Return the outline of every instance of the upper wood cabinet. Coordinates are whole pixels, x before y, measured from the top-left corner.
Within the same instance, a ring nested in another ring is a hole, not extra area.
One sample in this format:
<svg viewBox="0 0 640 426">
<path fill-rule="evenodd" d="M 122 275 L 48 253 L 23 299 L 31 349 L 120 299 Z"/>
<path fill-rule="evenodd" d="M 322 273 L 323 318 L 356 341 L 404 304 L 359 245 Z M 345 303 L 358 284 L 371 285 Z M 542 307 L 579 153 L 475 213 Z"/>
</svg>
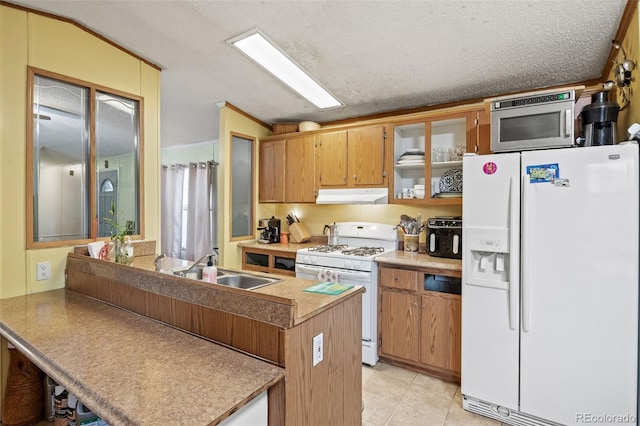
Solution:
<svg viewBox="0 0 640 426">
<path fill-rule="evenodd" d="M 347 186 L 347 131 L 339 131 L 341 132 L 318 134 L 316 138 L 315 152 L 316 156 L 316 178 L 319 188 L 326 187 L 334 187 Z"/>
<path fill-rule="evenodd" d="M 373 126 L 360 129 L 348 130 L 348 170 L 350 181 L 350 186 L 383 186 L 386 181 L 386 177 L 384 164 L 385 142 L 385 130 L 384 126 Z"/>
<path fill-rule="evenodd" d="M 372 124 L 355 124 L 265 138 L 260 145 L 260 181 L 259 202 L 314 203 L 319 189 L 368 187 L 389 189 L 389 203 L 432 205 L 450 204 L 461 205 L 460 194 L 444 194 L 447 190 L 441 189 L 440 180 L 446 180 L 462 168 L 461 152 L 472 152 L 483 154 L 490 153 L 490 117 L 484 106 L 474 105 L 451 111 L 435 111 L 403 117 L 399 116 Z M 402 194 L 404 188 L 414 189 L 415 185 L 424 185 L 424 196 L 407 199 Z M 417 152 L 423 156 L 412 157 L 405 154 Z"/>
<path fill-rule="evenodd" d="M 382 187 L 386 185 L 385 159 L 385 127 L 380 125 L 351 129 L 344 131 L 321 133 L 316 136 L 316 177 L 318 188 L 356 187 L 360 186 L 375 187 Z"/>
<path fill-rule="evenodd" d="M 393 160 L 392 196 L 389 202 L 407 204 L 461 204 L 462 155 L 466 152 L 475 152 L 477 136 L 476 111 L 436 114 L 427 118 L 393 125 Z M 413 197 L 406 195 L 404 189 L 424 188 L 424 196 L 421 191 Z"/>
<path fill-rule="evenodd" d="M 259 189 L 258 194 L 259 202 L 267 202 L 271 203 L 280 202 L 284 202 L 285 198 L 284 186 L 285 178 L 285 139 L 280 140 L 262 141 L 259 145 Z"/>
<path fill-rule="evenodd" d="M 491 154 L 490 139 L 491 137 L 490 114 L 483 108 L 476 111 L 476 123 L 477 127 L 476 134 L 476 143 L 473 151 L 469 152 L 475 152 L 480 155 Z"/>
<path fill-rule="evenodd" d="M 261 141 L 259 149 L 259 202 L 268 203 L 315 203 L 314 162 L 314 149 L 315 135 L 283 139 Z"/>
<path fill-rule="evenodd" d="M 315 202 L 316 194 L 315 190 L 314 153 L 315 135 L 286 139 L 286 153 L 285 158 L 286 164 L 284 192 L 284 201 L 287 203 L 311 203 Z"/>
</svg>

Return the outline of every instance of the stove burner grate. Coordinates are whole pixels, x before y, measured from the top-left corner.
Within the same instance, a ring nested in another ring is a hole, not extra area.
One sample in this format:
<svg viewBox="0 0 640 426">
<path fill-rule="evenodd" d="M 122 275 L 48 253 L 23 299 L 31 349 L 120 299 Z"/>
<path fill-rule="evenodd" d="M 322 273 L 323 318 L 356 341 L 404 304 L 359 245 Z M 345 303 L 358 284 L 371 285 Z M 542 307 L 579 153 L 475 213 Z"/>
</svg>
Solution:
<svg viewBox="0 0 640 426">
<path fill-rule="evenodd" d="M 338 251 L 341 251 L 346 249 L 349 247 L 346 245 L 332 245 L 326 244 L 328 245 L 323 245 L 309 248 L 308 251 L 312 252 L 327 253 Z"/>
<path fill-rule="evenodd" d="M 383 247 L 364 247 L 360 247 L 344 250 L 341 253 L 345 255 L 364 256 L 369 256 L 385 252 Z"/>
</svg>

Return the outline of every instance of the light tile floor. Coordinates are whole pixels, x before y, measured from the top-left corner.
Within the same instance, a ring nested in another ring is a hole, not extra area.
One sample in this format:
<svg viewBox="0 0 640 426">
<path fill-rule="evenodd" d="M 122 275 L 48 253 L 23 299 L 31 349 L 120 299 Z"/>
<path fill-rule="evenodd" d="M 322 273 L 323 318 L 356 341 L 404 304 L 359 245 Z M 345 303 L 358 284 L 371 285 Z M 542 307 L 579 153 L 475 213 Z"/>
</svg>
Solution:
<svg viewBox="0 0 640 426">
<path fill-rule="evenodd" d="M 363 398 L 364 408 L 362 417 L 364 426 L 501 426 L 500 422 L 465 411 L 462 407 L 462 400 L 459 386 L 422 374 L 383 363 L 378 363 L 375 367 L 363 366 L 362 376 L 363 382 Z"/>
</svg>

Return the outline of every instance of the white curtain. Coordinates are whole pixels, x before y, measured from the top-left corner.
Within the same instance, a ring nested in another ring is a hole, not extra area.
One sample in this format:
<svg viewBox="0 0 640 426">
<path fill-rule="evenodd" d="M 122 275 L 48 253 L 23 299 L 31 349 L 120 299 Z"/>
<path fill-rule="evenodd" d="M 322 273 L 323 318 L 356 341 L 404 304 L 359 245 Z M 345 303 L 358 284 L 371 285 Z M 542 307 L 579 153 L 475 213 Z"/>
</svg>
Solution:
<svg viewBox="0 0 640 426">
<path fill-rule="evenodd" d="M 186 166 L 182 165 L 163 165 L 161 171 L 161 245 L 162 253 L 170 257 L 178 258 L 182 258 L 182 221 L 183 199 L 183 191 L 185 170 Z"/>
<path fill-rule="evenodd" d="M 214 240 L 213 233 L 215 212 L 214 195 L 216 168 L 216 163 L 212 162 L 200 162 L 198 163 L 190 163 L 189 168 L 188 191 L 188 199 L 186 237 L 186 259 L 192 260 L 196 260 L 207 254 L 212 253 L 214 249 Z"/>
</svg>

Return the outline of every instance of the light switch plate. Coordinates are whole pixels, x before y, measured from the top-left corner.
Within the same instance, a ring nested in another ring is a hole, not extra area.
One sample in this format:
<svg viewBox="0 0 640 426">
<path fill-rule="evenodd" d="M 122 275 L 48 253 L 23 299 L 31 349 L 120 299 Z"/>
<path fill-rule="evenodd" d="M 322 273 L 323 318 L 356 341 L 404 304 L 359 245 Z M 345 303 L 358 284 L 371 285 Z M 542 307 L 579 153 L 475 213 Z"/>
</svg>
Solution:
<svg viewBox="0 0 640 426">
<path fill-rule="evenodd" d="M 39 280 L 38 281 L 51 279 L 51 262 L 39 262 L 38 264 L 37 262 L 36 273 L 36 280 Z"/>
<path fill-rule="evenodd" d="M 320 363 L 323 359 L 323 332 L 313 337 L 313 367 Z"/>
</svg>

